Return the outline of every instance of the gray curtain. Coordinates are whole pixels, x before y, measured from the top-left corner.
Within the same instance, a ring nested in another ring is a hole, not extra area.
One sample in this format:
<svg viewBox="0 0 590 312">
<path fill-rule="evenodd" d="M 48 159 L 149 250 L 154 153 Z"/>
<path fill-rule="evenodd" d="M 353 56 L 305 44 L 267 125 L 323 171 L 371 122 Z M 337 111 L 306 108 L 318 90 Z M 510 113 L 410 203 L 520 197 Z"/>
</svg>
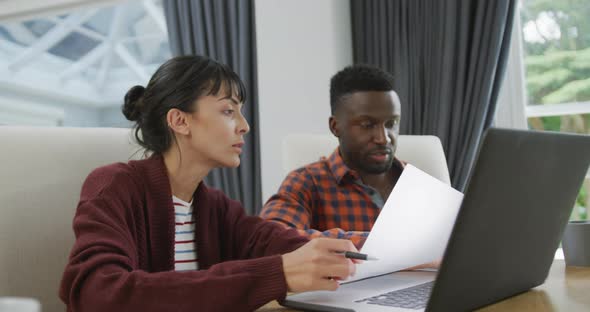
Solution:
<svg viewBox="0 0 590 312">
<path fill-rule="evenodd" d="M 513 17 L 516 9 L 516 0 L 351 0 L 353 42 L 355 63 L 365 63 L 379 66 L 394 74 L 396 89 L 402 102 L 402 119 L 400 132 L 404 134 L 435 135 L 441 139 L 448 163 L 453 186 L 461 190 L 465 187 L 478 145 L 484 131 L 491 125 L 508 55 Z"/>
<path fill-rule="evenodd" d="M 251 132 L 245 136 L 245 144 L 241 159 L 241 165 L 236 169 L 215 169 L 204 179 L 207 185 L 223 190 L 228 196 L 242 202 L 248 214 L 255 214 L 261 209 L 262 201 L 260 172 L 259 141 L 257 95 L 257 87 L 254 6 L 253 0 L 165 0 L 163 4 L 168 28 L 169 39 L 172 51 L 175 56 L 184 55 L 204 55 L 228 65 L 241 77 L 247 87 L 248 99 L 244 106 L 244 114 L 250 125 Z"/>
</svg>

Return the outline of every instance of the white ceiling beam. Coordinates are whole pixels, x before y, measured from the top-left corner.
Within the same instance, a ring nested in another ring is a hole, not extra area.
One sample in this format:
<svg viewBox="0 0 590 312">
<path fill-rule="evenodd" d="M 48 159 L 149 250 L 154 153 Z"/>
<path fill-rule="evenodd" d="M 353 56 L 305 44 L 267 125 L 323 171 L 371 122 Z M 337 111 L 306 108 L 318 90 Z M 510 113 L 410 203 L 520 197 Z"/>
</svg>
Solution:
<svg viewBox="0 0 590 312">
<path fill-rule="evenodd" d="M 167 35 L 167 28 L 164 13 L 162 8 L 156 5 L 154 1 L 150 0 L 145 0 L 143 1 L 142 2 L 144 7 L 149 16 L 153 19 L 158 27 L 162 32 L 162 33 Z"/>
<path fill-rule="evenodd" d="M 16 39 L 21 43 L 29 45 L 35 42 L 37 38 L 30 30 L 20 23 L 7 23 L 2 26 Z"/>
<path fill-rule="evenodd" d="M 86 27 L 85 28 L 83 24 L 81 24 L 72 30 L 78 32 L 98 41 L 104 41 L 106 38 L 106 36 L 96 31 Z M 61 19 L 55 16 L 51 17 L 49 17 L 45 18 L 45 19 L 54 23 L 57 24 L 61 22 Z"/>
<path fill-rule="evenodd" d="M 122 44 L 117 44 L 116 49 L 117 55 L 125 62 L 138 77 L 142 81 L 146 84 L 149 80 L 149 74 L 145 70 L 143 66 L 136 60 Z"/>
<path fill-rule="evenodd" d="M 10 55 L 10 52 L 11 50 L 12 52 L 14 43 L 6 41 L 7 40 L 0 39 L 0 53 L 3 52 L 7 55 Z M 4 56 L 0 59 L 6 59 L 6 56 Z M 3 63 L 0 60 L 0 67 L 2 67 L 1 63 Z"/>
<path fill-rule="evenodd" d="M 160 34 L 149 34 L 145 35 L 141 35 L 128 37 L 124 37 L 119 40 L 119 43 L 138 42 L 138 41 L 149 40 L 165 40 L 167 36 Z"/>
<path fill-rule="evenodd" d="M 122 5 L 115 8 L 114 15 L 111 24 L 110 30 L 107 39 L 103 42 L 107 45 L 107 49 L 101 63 L 96 82 L 96 87 L 99 92 L 103 90 L 106 80 L 109 68 L 111 67 L 113 57 L 115 53 L 115 45 L 116 45 L 120 35 L 120 29 L 123 18 L 125 14 L 125 7 L 126 6 Z"/>
<path fill-rule="evenodd" d="M 51 66 L 58 66 L 62 67 L 72 63 L 71 61 L 62 57 L 54 55 L 50 53 L 44 53 L 40 56 L 42 62 L 47 64 Z M 20 55 L 27 48 L 6 40 L 0 37 L 0 51 L 3 50 L 7 52 L 11 56 Z M 0 74 L 10 75 L 15 73 L 9 71 L 7 67 L 10 60 L 6 59 L 0 58 Z"/>
<path fill-rule="evenodd" d="M 98 32 L 83 26 L 82 24 L 74 29 L 75 31 L 80 33 L 86 36 L 98 41 L 102 41 L 106 40 L 106 36 Z"/>
<path fill-rule="evenodd" d="M 107 45 L 103 42 L 85 55 L 76 62 L 71 65 L 58 75 L 59 80 L 63 83 L 64 82 L 74 75 L 83 71 L 97 62 L 104 56 L 108 49 Z"/>
<path fill-rule="evenodd" d="M 81 14 L 73 14 L 69 16 L 59 24 L 55 26 L 42 37 L 34 44 L 29 47 L 18 57 L 7 66 L 10 71 L 17 71 L 29 62 L 52 47 L 68 35 L 69 35 L 70 31 L 93 16 L 96 12 L 96 10 L 92 10 Z"/>
<path fill-rule="evenodd" d="M 49 17 L 45 17 L 44 19 L 53 23 L 56 24 L 60 23 L 63 19 L 62 19 L 57 16 L 47 16 Z"/>
</svg>

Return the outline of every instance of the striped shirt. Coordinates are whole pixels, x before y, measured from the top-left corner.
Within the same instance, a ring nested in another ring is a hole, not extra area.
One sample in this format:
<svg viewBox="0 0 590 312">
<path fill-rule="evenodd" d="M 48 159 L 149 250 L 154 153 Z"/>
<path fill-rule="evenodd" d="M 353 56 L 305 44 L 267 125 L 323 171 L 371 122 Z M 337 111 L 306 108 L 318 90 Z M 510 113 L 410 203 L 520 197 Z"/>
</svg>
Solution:
<svg viewBox="0 0 590 312">
<path fill-rule="evenodd" d="M 363 183 L 358 173 L 346 166 L 341 156 L 338 147 L 334 152 L 328 157 L 293 171 L 285 178 L 277 193 L 270 198 L 261 211 L 260 216 L 265 219 L 271 220 L 296 229 L 303 235 L 309 238 L 326 237 L 349 239 L 359 248 L 363 244 L 379 214 L 385 200 L 377 190 Z M 395 157 L 390 173 L 396 182 L 406 164 Z"/>
<path fill-rule="evenodd" d="M 175 196 L 172 196 L 175 213 L 175 238 L 174 251 L 175 249 L 174 261 L 175 271 L 185 271 L 198 270 L 198 260 L 196 247 L 195 226 L 195 220 L 193 216 L 193 208 L 194 206 L 192 201 L 189 203 L 180 199 Z"/>
</svg>

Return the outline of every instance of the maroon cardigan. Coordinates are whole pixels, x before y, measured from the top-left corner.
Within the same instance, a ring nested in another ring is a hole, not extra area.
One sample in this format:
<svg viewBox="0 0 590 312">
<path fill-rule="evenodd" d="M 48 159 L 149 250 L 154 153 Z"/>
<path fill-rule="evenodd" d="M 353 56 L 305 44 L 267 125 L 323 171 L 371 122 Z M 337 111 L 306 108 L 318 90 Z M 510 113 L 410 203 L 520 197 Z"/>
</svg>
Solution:
<svg viewBox="0 0 590 312">
<path fill-rule="evenodd" d="M 194 194 L 197 249 L 200 271 L 178 272 L 173 271 L 174 249 L 174 211 L 170 186 L 162 156 L 155 156 L 145 160 L 117 163 L 96 169 L 87 178 L 82 188 L 80 200 L 73 223 L 76 240 L 63 276 L 59 294 L 70 312 L 87 311 L 179 311 L 251 311 L 272 300 L 283 299 L 287 291 L 280 255 L 298 248 L 308 241 L 293 230 L 287 230 L 273 222 L 266 222 L 257 217 L 247 216 L 239 203 L 228 198 L 220 191 L 206 188 L 202 182 Z"/>
</svg>

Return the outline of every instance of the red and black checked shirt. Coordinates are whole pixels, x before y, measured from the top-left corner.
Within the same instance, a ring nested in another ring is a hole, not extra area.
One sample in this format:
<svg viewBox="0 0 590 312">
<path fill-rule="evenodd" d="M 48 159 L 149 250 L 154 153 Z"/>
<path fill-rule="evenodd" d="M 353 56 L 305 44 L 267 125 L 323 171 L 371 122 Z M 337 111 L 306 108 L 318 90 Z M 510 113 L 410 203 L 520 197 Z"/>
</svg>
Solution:
<svg viewBox="0 0 590 312">
<path fill-rule="evenodd" d="M 383 201 L 376 190 L 362 183 L 359 175 L 344 164 L 338 148 L 328 158 L 324 157 L 319 161 L 293 171 L 285 179 L 279 189 L 278 193 L 274 195 L 267 201 L 260 214 L 262 218 L 280 223 L 286 226 L 298 229 L 301 234 L 309 238 L 326 237 L 349 239 L 359 248 L 367 237 L 383 205 Z M 391 170 L 393 177 L 397 180 L 405 164 L 396 158 Z"/>
</svg>

